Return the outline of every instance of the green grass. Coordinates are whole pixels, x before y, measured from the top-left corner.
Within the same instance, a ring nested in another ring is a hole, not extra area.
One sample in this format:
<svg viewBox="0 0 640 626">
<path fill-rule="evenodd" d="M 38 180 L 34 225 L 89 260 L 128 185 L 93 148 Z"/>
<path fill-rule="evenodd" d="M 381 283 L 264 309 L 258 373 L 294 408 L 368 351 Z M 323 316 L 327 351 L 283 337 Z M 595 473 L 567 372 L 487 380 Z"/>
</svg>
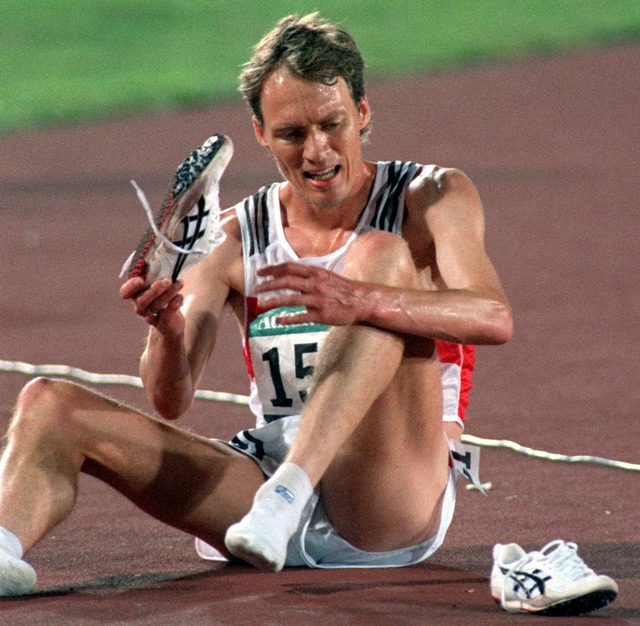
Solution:
<svg viewBox="0 0 640 626">
<path fill-rule="evenodd" d="M 355 35 L 367 60 L 369 78 L 529 54 L 540 53 L 640 37 L 640 0 L 256 0 L 1 0 L 0 9 L 0 131 L 90 119 L 118 113 L 195 105 L 222 99 L 236 98 L 236 80 L 241 64 L 247 59 L 254 44 L 280 17 L 293 12 L 306 13 L 318 8 L 324 17 L 342 22 Z"/>
</svg>

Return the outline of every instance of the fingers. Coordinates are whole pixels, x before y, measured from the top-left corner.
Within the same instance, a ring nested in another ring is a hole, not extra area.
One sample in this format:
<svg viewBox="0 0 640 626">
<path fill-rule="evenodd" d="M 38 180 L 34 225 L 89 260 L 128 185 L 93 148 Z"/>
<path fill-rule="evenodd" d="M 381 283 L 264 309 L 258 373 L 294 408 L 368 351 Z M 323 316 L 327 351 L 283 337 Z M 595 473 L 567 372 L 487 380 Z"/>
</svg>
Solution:
<svg viewBox="0 0 640 626">
<path fill-rule="evenodd" d="M 264 294 L 271 292 L 283 291 L 285 290 L 303 293 L 309 292 L 316 289 L 317 285 L 313 285 L 309 279 L 295 276 L 285 276 L 273 279 L 260 284 L 255 287 L 255 293 Z"/>
<path fill-rule="evenodd" d="M 167 278 L 156 281 L 144 289 L 144 280 L 140 278 L 133 278 L 123 284 L 120 290 L 120 296 L 124 299 L 129 299 L 133 300 L 136 314 L 142 317 L 150 324 L 156 325 L 160 317 L 166 312 L 172 312 L 178 310 L 183 302 L 183 297 L 180 292 L 183 286 L 181 281 L 172 282 Z"/>
<path fill-rule="evenodd" d="M 327 279 L 331 272 L 321 268 L 310 266 L 300 263 L 290 262 L 271 266 L 258 270 L 257 275 L 264 278 L 270 278 L 274 279 L 288 277 L 296 277 L 304 279 L 308 279 L 314 277 Z"/>
<path fill-rule="evenodd" d="M 281 290 L 297 291 L 301 293 L 324 293 L 329 285 L 334 286 L 338 278 L 334 273 L 324 269 L 297 263 L 286 263 L 272 266 L 261 269 L 257 273 L 260 277 L 268 279 L 256 286 L 255 292 L 264 293 Z"/>
<path fill-rule="evenodd" d="M 314 270 L 320 269 L 298 263 L 289 262 L 270 266 L 261 269 L 257 271 L 257 274 L 262 277 L 270 276 L 275 277 L 286 275 L 288 274 L 293 275 L 308 276 L 312 274 Z"/>
<path fill-rule="evenodd" d="M 290 293 L 281 295 L 261 297 L 259 299 L 259 306 L 263 309 L 274 309 L 282 307 L 298 307 L 303 306 L 307 308 L 316 308 L 324 302 L 320 297 L 312 295 L 307 295 L 296 293 Z"/>
<path fill-rule="evenodd" d="M 179 299 L 181 304 L 182 298 L 180 291 L 183 285 L 179 281 L 175 283 L 171 283 L 170 279 L 163 279 L 153 283 L 143 294 L 136 299 L 136 312 L 140 315 L 155 318 L 162 314 L 168 307 L 170 303 L 174 302 L 171 310 L 175 310 L 175 298 Z"/>
<path fill-rule="evenodd" d="M 168 313 L 173 313 L 179 310 L 183 303 L 184 299 L 182 294 L 178 294 L 164 305 L 163 300 L 155 301 L 148 307 L 144 313 L 137 313 L 140 315 L 151 325 L 156 326 L 165 318 L 166 318 Z"/>
<path fill-rule="evenodd" d="M 259 296 L 259 306 L 264 309 L 276 309 L 282 307 L 305 306 L 305 311 L 277 318 L 280 325 L 291 325 L 303 323 L 316 323 L 332 325 L 341 325 L 357 323 L 361 296 L 356 283 L 328 270 L 297 263 L 285 263 L 261 269 L 258 273 L 261 277 L 268 279 L 254 289 Z"/>
<path fill-rule="evenodd" d="M 309 312 L 305 312 L 299 314 L 283 316 L 284 317 L 277 317 L 276 320 L 277 324 L 284 326 L 288 326 L 307 323 L 319 323 L 320 321 L 314 316 Z"/>
<path fill-rule="evenodd" d="M 128 299 L 132 299 L 139 292 L 143 289 L 144 285 L 144 279 L 140 277 L 136 277 L 128 280 L 120 287 L 119 292 L 120 297 L 125 300 Z"/>
</svg>

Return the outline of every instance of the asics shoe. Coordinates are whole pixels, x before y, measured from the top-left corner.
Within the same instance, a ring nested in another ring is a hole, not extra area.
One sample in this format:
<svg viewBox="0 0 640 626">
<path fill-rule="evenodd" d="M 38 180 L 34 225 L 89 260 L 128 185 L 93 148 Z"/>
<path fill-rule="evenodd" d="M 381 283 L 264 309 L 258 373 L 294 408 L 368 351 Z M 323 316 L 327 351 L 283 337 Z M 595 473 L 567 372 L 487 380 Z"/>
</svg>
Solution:
<svg viewBox="0 0 640 626">
<path fill-rule="evenodd" d="M 576 543 L 554 540 L 540 550 L 527 553 L 517 544 L 495 545 L 493 552 L 494 561 L 490 581 L 492 597 L 508 612 L 522 612 L 561 616 L 578 615 L 601 608 L 616 599 L 618 587 L 614 580 L 606 576 L 595 574 L 578 555 Z"/>
<path fill-rule="evenodd" d="M 23 560 L 12 555 L 0 547 L 0 596 L 24 595 L 32 591 L 36 583 L 36 574 L 33 568 Z"/>
<path fill-rule="evenodd" d="M 220 216 L 219 197 L 219 181 L 233 154 L 233 144 L 227 136 L 218 134 L 211 137 L 187 157 L 178 167 L 160 208 L 154 216 L 144 194 L 135 181 L 131 181 L 147 213 L 151 225 L 143 236 L 137 247 L 122 268 L 121 277 L 144 277 L 146 286 L 160 278 L 169 277 L 174 282 L 185 268 L 205 258 L 212 248 L 224 240 L 224 236 L 219 227 Z"/>
</svg>

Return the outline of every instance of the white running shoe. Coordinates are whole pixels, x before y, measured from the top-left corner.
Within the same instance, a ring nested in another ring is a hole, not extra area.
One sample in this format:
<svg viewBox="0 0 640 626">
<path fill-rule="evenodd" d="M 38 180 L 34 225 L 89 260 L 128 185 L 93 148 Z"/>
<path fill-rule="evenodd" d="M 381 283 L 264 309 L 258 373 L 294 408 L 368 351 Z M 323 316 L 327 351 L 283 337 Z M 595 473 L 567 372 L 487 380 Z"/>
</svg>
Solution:
<svg viewBox="0 0 640 626">
<path fill-rule="evenodd" d="M 539 551 L 525 552 L 518 544 L 495 545 L 493 552 L 494 562 L 490 581 L 492 597 L 508 612 L 522 612 L 561 616 L 578 615 L 604 607 L 616 598 L 619 588 L 613 579 L 603 575 L 596 575 L 577 554 L 577 547 L 575 543 L 556 540 L 547 544 Z"/>
<path fill-rule="evenodd" d="M 132 181 L 149 219 L 150 227 L 144 234 L 135 250 L 124 264 L 120 276 L 144 278 L 146 286 L 158 278 L 169 277 L 174 283 L 178 278 L 179 274 L 189 266 L 205 258 L 213 248 L 224 241 L 224 234 L 220 227 L 219 182 L 233 154 L 233 144 L 229 137 L 219 134 L 211 137 L 193 152 L 178 166 L 159 210 L 154 215 L 142 190 Z"/>
<path fill-rule="evenodd" d="M 36 585 L 37 578 L 35 571 L 29 564 L 22 560 L 11 555 L 5 550 L 0 547 L 0 596 L 7 596 L 22 595 L 30 593 Z"/>
</svg>

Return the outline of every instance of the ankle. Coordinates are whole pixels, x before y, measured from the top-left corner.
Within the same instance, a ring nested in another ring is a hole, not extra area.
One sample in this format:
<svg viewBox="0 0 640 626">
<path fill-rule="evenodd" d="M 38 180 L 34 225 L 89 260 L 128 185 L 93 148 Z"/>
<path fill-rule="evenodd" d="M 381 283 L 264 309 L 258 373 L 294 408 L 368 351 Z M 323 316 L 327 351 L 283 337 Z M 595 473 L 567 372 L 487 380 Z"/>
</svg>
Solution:
<svg viewBox="0 0 640 626">
<path fill-rule="evenodd" d="M 266 481 L 256 494 L 254 504 L 261 508 L 269 510 L 283 521 L 287 520 L 296 527 L 304 508 L 313 492 L 313 487 L 305 471 L 297 465 L 290 463 L 284 463 L 276 471 L 271 478 Z"/>
</svg>

